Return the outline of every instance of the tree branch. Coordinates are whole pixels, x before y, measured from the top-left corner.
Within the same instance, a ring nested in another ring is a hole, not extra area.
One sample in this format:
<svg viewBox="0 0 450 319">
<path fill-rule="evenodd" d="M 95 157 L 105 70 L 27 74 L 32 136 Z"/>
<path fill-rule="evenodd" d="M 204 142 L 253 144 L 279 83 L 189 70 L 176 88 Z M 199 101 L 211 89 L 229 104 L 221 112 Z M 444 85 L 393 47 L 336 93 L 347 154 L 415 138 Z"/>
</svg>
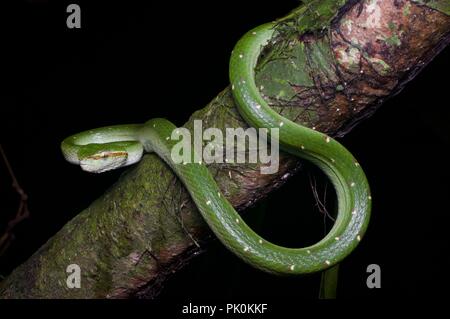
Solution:
<svg viewBox="0 0 450 319">
<path fill-rule="evenodd" d="M 0 296 L 4 298 L 100 298 L 153 297 L 157 295 L 166 279 L 200 253 L 211 234 L 185 190 L 169 168 L 156 155 L 147 155 L 140 164 L 130 169 L 101 197 L 67 224 L 52 238 L 3 282 L 0 288 Z M 286 117 L 334 136 L 342 136 L 363 119 L 371 115 L 381 103 L 401 90 L 450 40 L 450 16 L 444 1 L 432 0 L 428 7 L 425 1 L 389 0 L 351 1 L 341 8 L 329 29 L 303 34 L 282 32 L 265 56 L 257 70 L 257 83 L 270 105 Z M 250 206 L 284 183 L 300 166 L 300 160 L 281 153 L 279 172 L 271 175 L 261 175 L 258 164 L 213 164 L 209 166 L 224 194 L 239 211 Z M 203 109 L 195 112 L 185 126 L 192 130 L 194 119 L 202 119 L 204 128 L 246 127 L 235 107 L 228 87 Z M 77 263 L 82 269 L 81 289 L 68 289 L 66 283 L 66 266 Z M 321 10 L 326 8 L 330 1 L 324 1 Z M 302 19 L 313 18 L 310 11 Z"/>
</svg>

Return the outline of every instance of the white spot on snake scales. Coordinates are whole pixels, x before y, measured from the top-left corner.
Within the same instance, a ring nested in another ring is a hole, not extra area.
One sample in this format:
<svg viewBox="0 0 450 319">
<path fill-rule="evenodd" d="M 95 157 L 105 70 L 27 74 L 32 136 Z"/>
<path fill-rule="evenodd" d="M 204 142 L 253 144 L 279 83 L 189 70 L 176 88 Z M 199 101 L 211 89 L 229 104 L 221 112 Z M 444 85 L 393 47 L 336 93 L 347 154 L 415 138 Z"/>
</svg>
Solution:
<svg viewBox="0 0 450 319">
<path fill-rule="evenodd" d="M 260 90 L 263 90 L 264 88 L 264 86 L 262 84 L 260 87 Z"/>
<path fill-rule="evenodd" d="M 350 185 L 352 187 L 354 187 L 356 185 L 353 181 Z"/>
<path fill-rule="evenodd" d="M 249 251 L 249 247 L 245 247 L 244 250 L 245 252 Z"/>
<path fill-rule="evenodd" d="M 279 125 L 281 128 L 284 124 L 284 122 L 280 122 Z"/>
<path fill-rule="evenodd" d="M 303 145 L 301 145 L 301 149 L 304 150 L 305 148 L 305 146 Z"/>
<path fill-rule="evenodd" d="M 335 163 L 335 161 L 332 157 L 331 159 L 332 163 Z"/>
<path fill-rule="evenodd" d="M 359 241 L 361 241 L 361 236 L 359 234 L 357 237 L 358 242 Z"/>
<path fill-rule="evenodd" d="M 295 269 L 295 265 L 291 265 L 290 268 L 291 272 L 292 271 Z"/>
<path fill-rule="evenodd" d="M 258 34 L 254 31 L 251 33 L 254 35 Z"/>
<path fill-rule="evenodd" d="M 221 193 L 219 192 L 217 193 L 219 198 L 221 197 Z"/>
<path fill-rule="evenodd" d="M 259 240 L 259 244 L 263 244 L 263 242 L 260 238 Z"/>
<path fill-rule="evenodd" d="M 209 200 L 205 203 L 208 205 L 212 204 L 211 203 L 211 201 Z"/>
<path fill-rule="evenodd" d="M 324 262 L 328 265 L 330 265 L 331 264 L 329 260 L 327 260 Z"/>
<path fill-rule="evenodd" d="M 237 217 L 236 220 L 235 220 L 238 225 L 239 223 L 239 219 Z"/>
<path fill-rule="evenodd" d="M 255 105 L 256 109 L 260 109 L 261 107 L 261 105 L 257 104 Z"/>
<path fill-rule="evenodd" d="M 327 136 L 326 138 L 326 142 L 329 143 L 331 141 L 330 137 Z"/>
<path fill-rule="evenodd" d="M 369 195 L 368 198 L 370 200 L 372 200 L 372 196 Z"/>
<path fill-rule="evenodd" d="M 306 251 L 308 252 L 306 253 L 311 254 L 311 251 L 309 250 Z"/>
<path fill-rule="evenodd" d="M 316 130 L 316 127 L 314 126 L 311 128 L 314 130 Z"/>
<path fill-rule="evenodd" d="M 335 237 L 335 240 L 338 241 L 341 239 L 339 237 Z"/>
<path fill-rule="evenodd" d="M 235 88 L 234 83 L 232 86 L 232 90 L 236 89 Z"/>
<path fill-rule="evenodd" d="M 352 215 L 356 215 L 357 211 L 356 213 L 356 210 L 353 210 L 352 213 Z"/>
<path fill-rule="evenodd" d="M 239 57 L 240 58 L 242 59 L 243 58 L 243 54 L 240 54 Z"/>
<path fill-rule="evenodd" d="M 166 137 L 166 140 L 169 140 L 170 138 L 171 137 Z"/>
<path fill-rule="evenodd" d="M 358 167 L 360 166 L 358 162 L 355 162 L 355 166 Z"/>
</svg>

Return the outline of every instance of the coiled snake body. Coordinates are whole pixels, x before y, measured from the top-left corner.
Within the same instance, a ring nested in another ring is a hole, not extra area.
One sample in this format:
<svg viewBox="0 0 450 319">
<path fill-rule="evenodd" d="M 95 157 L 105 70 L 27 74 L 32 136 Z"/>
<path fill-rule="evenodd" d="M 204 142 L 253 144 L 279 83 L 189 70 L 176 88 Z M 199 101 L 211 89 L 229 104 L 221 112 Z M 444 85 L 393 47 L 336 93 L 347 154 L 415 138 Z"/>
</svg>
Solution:
<svg viewBox="0 0 450 319">
<path fill-rule="evenodd" d="M 62 151 L 68 161 L 80 165 L 85 171 L 100 172 L 135 163 L 141 158 L 143 152 L 154 152 L 168 164 L 184 184 L 208 225 L 224 245 L 243 260 L 251 265 L 267 272 L 279 274 L 305 274 L 324 270 L 338 263 L 354 249 L 364 234 L 369 220 L 371 201 L 368 183 L 362 169 L 351 153 L 335 140 L 324 134 L 292 122 L 272 110 L 260 94 L 255 84 L 254 69 L 262 49 L 272 37 L 275 31 L 273 22 L 251 30 L 237 44 L 230 59 L 230 78 L 233 94 L 240 113 L 247 123 L 256 128 L 279 128 L 280 149 L 312 162 L 320 168 L 331 180 L 337 193 L 338 205 L 338 214 L 334 225 L 329 233 L 319 242 L 309 247 L 296 249 L 278 246 L 265 240 L 248 227 L 225 197 L 221 193 L 210 172 L 203 163 L 193 162 L 177 164 L 171 160 L 171 149 L 176 143 L 169 138 L 176 127 L 165 119 L 153 119 L 141 125 L 121 125 L 97 129 L 77 134 L 65 139 L 62 144 Z"/>
</svg>

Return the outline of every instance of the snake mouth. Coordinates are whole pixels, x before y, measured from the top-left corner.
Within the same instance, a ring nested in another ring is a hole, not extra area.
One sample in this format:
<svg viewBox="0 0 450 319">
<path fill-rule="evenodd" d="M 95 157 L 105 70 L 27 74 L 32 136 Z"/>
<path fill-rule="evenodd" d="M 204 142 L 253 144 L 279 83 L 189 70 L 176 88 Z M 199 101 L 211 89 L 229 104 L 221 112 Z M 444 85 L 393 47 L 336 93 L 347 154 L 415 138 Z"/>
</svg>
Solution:
<svg viewBox="0 0 450 319">
<path fill-rule="evenodd" d="M 128 157 L 128 152 L 124 151 L 107 151 L 103 152 L 99 152 L 88 156 L 81 160 L 80 161 L 80 165 L 83 170 L 94 173 L 100 173 L 118 168 L 126 165 Z"/>
<path fill-rule="evenodd" d="M 103 152 L 98 154 L 92 155 L 87 157 L 87 159 L 94 160 L 99 160 L 107 158 L 126 157 L 128 156 L 128 153 L 124 151 L 117 151 L 115 152 Z"/>
</svg>

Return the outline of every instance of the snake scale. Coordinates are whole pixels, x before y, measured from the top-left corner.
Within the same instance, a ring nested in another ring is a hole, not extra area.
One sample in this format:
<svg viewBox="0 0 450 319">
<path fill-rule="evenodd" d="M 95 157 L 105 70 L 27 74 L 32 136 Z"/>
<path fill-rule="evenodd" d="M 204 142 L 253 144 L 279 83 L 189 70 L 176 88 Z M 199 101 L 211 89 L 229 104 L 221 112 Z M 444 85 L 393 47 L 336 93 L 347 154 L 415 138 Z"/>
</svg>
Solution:
<svg viewBox="0 0 450 319">
<path fill-rule="evenodd" d="M 301 248 L 288 248 L 279 246 L 267 241 L 254 232 L 244 221 L 221 192 L 205 164 L 200 162 L 176 163 L 171 159 L 171 148 L 177 143 L 169 137 L 176 128 L 169 120 L 159 118 L 150 120 L 144 124 L 110 126 L 80 133 L 66 138 L 61 145 L 64 156 L 69 162 L 80 165 L 84 170 L 97 173 L 136 163 L 141 159 L 143 152 L 154 152 L 168 164 L 185 186 L 207 224 L 225 246 L 244 261 L 255 267 L 267 272 L 278 274 L 304 274 L 326 270 L 344 259 L 358 244 L 365 232 L 370 218 L 371 200 L 368 182 L 361 167 L 349 151 L 334 139 L 322 133 L 290 121 L 271 109 L 260 93 L 255 83 L 255 68 L 262 51 L 276 32 L 276 23 L 272 22 L 258 27 L 250 31 L 239 40 L 231 55 L 229 72 L 232 91 L 239 112 L 249 125 L 256 128 L 278 128 L 280 148 L 289 153 L 314 163 L 328 176 L 334 186 L 337 195 L 338 205 L 337 218 L 330 232 L 321 240 L 312 246 Z"/>
</svg>

